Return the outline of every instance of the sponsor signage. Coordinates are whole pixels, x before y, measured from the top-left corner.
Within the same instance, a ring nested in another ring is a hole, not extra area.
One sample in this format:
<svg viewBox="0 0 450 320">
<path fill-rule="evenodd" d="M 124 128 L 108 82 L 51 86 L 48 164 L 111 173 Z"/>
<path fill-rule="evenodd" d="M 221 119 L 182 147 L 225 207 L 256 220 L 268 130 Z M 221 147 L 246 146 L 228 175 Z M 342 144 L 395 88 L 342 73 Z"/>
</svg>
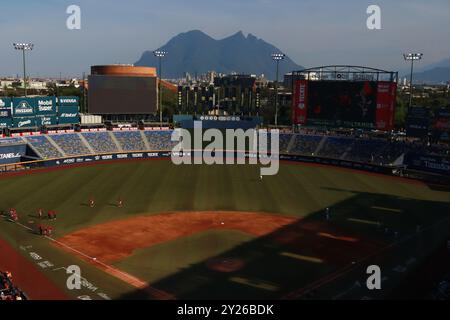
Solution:
<svg viewBox="0 0 450 320">
<path fill-rule="evenodd" d="M 308 80 L 296 80 L 294 86 L 293 112 L 293 123 L 299 125 L 304 125 L 307 123 L 308 105 Z"/>
<path fill-rule="evenodd" d="M 39 115 L 45 115 L 56 114 L 56 98 L 54 97 L 37 97 L 36 99 L 35 97 L 36 114 Z"/>
<path fill-rule="evenodd" d="M 0 109 L 3 108 L 10 108 L 11 106 L 11 100 L 10 98 L 0 97 Z"/>
<path fill-rule="evenodd" d="M 57 124 L 57 120 L 56 116 L 52 115 L 53 116 L 40 116 L 36 117 L 36 122 L 37 126 L 44 126 L 55 125 Z"/>
<path fill-rule="evenodd" d="M 0 119 L 5 118 L 11 118 L 11 110 L 9 109 L 0 109 Z"/>
<path fill-rule="evenodd" d="M 16 117 L 34 116 L 35 114 L 35 107 L 36 99 L 34 98 L 14 98 L 12 99 L 13 105 L 13 116 Z"/>
<path fill-rule="evenodd" d="M 36 125 L 36 118 L 34 117 L 23 118 L 21 117 L 16 117 L 14 118 L 13 119 L 13 127 L 16 128 L 22 128 L 35 127 Z"/>
<path fill-rule="evenodd" d="M 79 114 L 79 110 L 78 106 L 60 106 L 58 112 L 58 120 L 59 124 L 75 124 L 80 122 Z"/>
<path fill-rule="evenodd" d="M 58 98 L 58 103 L 60 107 L 63 106 L 79 106 L 79 98 L 75 96 L 63 96 Z"/>
<path fill-rule="evenodd" d="M 394 122 L 395 108 L 397 88 L 397 84 L 393 82 L 383 81 L 378 82 L 377 97 L 376 123 L 376 129 L 383 131 L 390 131 L 394 129 Z"/>
<path fill-rule="evenodd" d="M 12 119 L 10 118 L 1 118 L 0 116 L 0 128 L 8 128 L 12 126 Z"/>
<path fill-rule="evenodd" d="M 424 155 L 413 153 L 406 154 L 405 163 L 407 165 L 408 169 L 412 169 L 422 171 L 427 171 L 445 175 L 450 176 L 450 157 L 440 156 Z"/>
<path fill-rule="evenodd" d="M 22 145 L 10 146 L 6 146 L 0 147 L 0 164 L 9 164 L 16 163 L 20 162 L 21 158 L 26 154 L 26 145 L 24 144 Z"/>
<path fill-rule="evenodd" d="M 112 154 L 92 156 L 87 156 L 75 158 L 70 158 L 58 160 L 50 160 L 43 163 L 47 167 L 51 166 L 72 165 L 74 164 L 102 161 L 111 161 L 115 160 L 136 159 L 167 158 L 171 156 L 172 152 L 156 152 L 152 153 L 148 152 L 142 153 L 130 153 Z M 362 163 L 343 160 L 314 157 L 291 155 L 280 155 L 280 159 L 284 160 L 309 163 L 313 163 L 343 167 L 357 170 L 361 170 L 384 174 L 392 174 L 392 168 Z M 183 153 L 177 153 L 177 155 L 183 155 Z M 251 153 L 245 156 L 252 156 Z M 186 155 L 190 155 L 190 153 L 186 153 Z"/>
</svg>

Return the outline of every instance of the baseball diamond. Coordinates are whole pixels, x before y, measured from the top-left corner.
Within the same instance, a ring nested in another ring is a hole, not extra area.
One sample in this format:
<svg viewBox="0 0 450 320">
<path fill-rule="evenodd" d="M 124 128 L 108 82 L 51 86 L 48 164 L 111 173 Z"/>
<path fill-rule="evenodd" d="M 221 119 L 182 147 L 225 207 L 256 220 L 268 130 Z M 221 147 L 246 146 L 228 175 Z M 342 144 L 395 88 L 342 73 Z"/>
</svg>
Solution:
<svg viewBox="0 0 450 320">
<path fill-rule="evenodd" d="M 31 299 L 245 299 L 251 297 L 257 299 L 350 299 L 364 297 L 378 298 L 387 297 L 407 280 L 408 273 L 398 270 L 414 270 L 448 238 L 450 203 L 449 191 L 424 182 L 389 175 L 327 165 L 283 160 L 277 175 L 260 178 L 259 165 L 174 165 L 168 157 L 152 157 L 145 159 L 123 159 L 114 161 L 84 162 L 0 175 L 1 208 L 2 212 L 0 251 L 2 255 L 14 252 L 23 274 L 17 274 L 17 284 Z M 364 285 L 367 279 L 365 268 L 373 264 L 382 265 L 386 272 L 385 290 L 381 293 L 370 292 Z M 66 269 L 73 264 L 81 268 L 82 290 L 69 290 L 66 285 L 67 277 Z M 0 270 L 9 270 L 15 267 L 0 260 Z M 9 214 L 10 207 L 17 211 L 17 221 L 11 221 Z M 43 226 L 52 232 L 43 236 L 39 234 Z M 35 281 L 28 281 L 24 274 L 34 274 Z"/>
</svg>

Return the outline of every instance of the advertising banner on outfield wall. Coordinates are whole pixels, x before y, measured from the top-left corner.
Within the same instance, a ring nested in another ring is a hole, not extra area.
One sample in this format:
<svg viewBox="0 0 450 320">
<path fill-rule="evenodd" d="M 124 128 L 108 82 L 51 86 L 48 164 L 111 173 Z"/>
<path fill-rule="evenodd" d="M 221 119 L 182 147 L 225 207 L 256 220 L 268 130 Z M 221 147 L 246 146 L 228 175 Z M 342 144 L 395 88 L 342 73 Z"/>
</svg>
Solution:
<svg viewBox="0 0 450 320">
<path fill-rule="evenodd" d="M 405 163 L 409 169 L 433 172 L 437 174 L 441 174 L 450 176 L 450 157 L 446 156 L 439 156 L 425 155 L 414 153 L 408 153 L 405 158 L 404 164 Z"/>
<path fill-rule="evenodd" d="M 75 96 L 61 96 L 63 97 L 58 97 L 58 105 L 61 106 L 79 106 L 79 98 Z"/>
<path fill-rule="evenodd" d="M 297 124 L 304 125 L 307 123 L 308 105 L 308 80 L 297 80 L 294 84 L 293 110 L 293 124 Z"/>
<path fill-rule="evenodd" d="M 35 107 L 36 115 L 51 115 L 56 114 L 57 110 L 56 109 L 56 98 L 54 97 L 39 97 L 35 98 L 36 102 L 35 103 L 36 109 Z"/>
<path fill-rule="evenodd" d="M 24 145 L 6 146 L 0 146 L 0 164 L 9 164 L 16 163 L 20 162 L 22 157 L 25 156 L 26 152 L 26 144 L 22 144 Z"/>
<path fill-rule="evenodd" d="M 386 131 L 390 131 L 394 129 L 394 123 L 395 109 L 397 88 L 397 84 L 392 82 L 383 81 L 378 82 L 377 97 L 376 125 L 376 130 Z"/>
<path fill-rule="evenodd" d="M 34 116 L 35 114 L 35 107 L 36 99 L 34 98 L 14 98 L 12 99 L 13 105 L 13 116 L 15 117 L 19 117 Z"/>
<path fill-rule="evenodd" d="M 13 120 L 13 127 L 16 128 L 22 128 L 35 127 L 36 125 L 36 118 L 34 117 L 14 117 Z"/>
<path fill-rule="evenodd" d="M 11 106 L 11 99 L 9 98 L 4 97 L 0 97 L 0 109 L 6 108 L 10 108 Z"/>
<path fill-rule="evenodd" d="M 36 125 L 39 126 L 46 126 L 59 124 L 58 123 L 56 115 L 50 115 L 48 116 L 40 116 L 36 117 Z"/>
</svg>

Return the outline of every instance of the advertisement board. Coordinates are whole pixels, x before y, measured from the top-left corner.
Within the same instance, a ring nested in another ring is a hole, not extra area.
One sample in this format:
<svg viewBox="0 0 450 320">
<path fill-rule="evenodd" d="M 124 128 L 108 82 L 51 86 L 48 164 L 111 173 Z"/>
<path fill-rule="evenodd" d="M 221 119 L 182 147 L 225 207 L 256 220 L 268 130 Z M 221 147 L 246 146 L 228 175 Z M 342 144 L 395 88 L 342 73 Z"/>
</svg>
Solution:
<svg viewBox="0 0 450 320">
<path fill-rule="evenodd" d="M 450 108 L 442 108 L 436 112 L 434 126 L 435 130 L 446 132 L 450 131 Z"/>
<path fill-rule="evenodd" d="M 14 128 L 24 128 L 35 127 L 36 125 L 36 118 L 34 117 L 14 117 L 12 123 Z"/>
<path fill-rule="evenodd" d="M 23 117 L 34 116 L 35 114 L 35 107 L 36 99 L 34 98 L 14 98 L 12 99 L 13 105 L 13 117 Z"/>
<path fill-rule="evenodd" d="M 43 126 L 55 125 L 58 124 L 57 118 L 56 115 L 50 115 L 46 116 L 40 116 L 36 117 L 36 124 L 38 127 Z"/>
<path fill-rule="evenodd" d="M 56 109 L 56 98 L 54 97 L 39 97 L 35 98 L 35 109 L 36 115 L 49 115 L 56 114 L 57 110 Z"/>
<path fill-rule="evenodd" d="M 10 118 L 0 118 L 0 128 L 10 128 L 12 125 L 12 119 Z"/>
<path fill-rule="evenodd" d="M 377 102 L 376 111 L 376 129 L 383 131 L 390 131 L 394 129 L 395 111 L 396 98 L 397 90 L 397 84 L 393 82 L 385 81 L 378 82 L 376 104 Z"/>
<path fill-rule="evenodd" d="M 11 99 L 6 97 L 0 97 L 0 109 L 6 108 L 10 108 L 11 106 Z"/>
<path fill-rule="evenodd" d="M 67 113 L 61 114 L 63 115 L 58 116 L 58 124 L 75 124 L 80 123 L 80 117 L 74 116 L 74 114 Z"/>
<path fill-rule="evenodd" d="M 16 163 L 20 162 L 22 157 L 25 156 L 27 147 L 26 144 L 22 144 L 24 145 L 4 146 L 0 146 L 0 164 L 9 164 Z"/>
<path fill-rule="evenodd" d="M 433 123 L 433 133 L 436 140 L 442 142 L 450 142 L 450 108 L 441 108 L 435 113 L 435 117 Z"/>
<path fill-rule="evenodd" d="M 4 108 L 0 108 L 0 119 L 7 118 L 11 118 L 11 112 L 10 108 L 6 109 Z"/>
<path fill-rule="evenodd" d="M 65 115 L 70 114 L 72 118 L 73 117 L 78 117 L 79 115 L 79 107 L 77 106 L 60 106 L 58 109 L 58 115 Z M 66 115 L 65 117 L 67 117 Z"/>
<path fill-rule="evenodd" d="M 58 97 L 58 105 L 61 106 L 79 106 L 79 97 L 73 96 L 60 96 L 62 97 Z"/>
<path fill-rule="evenodd" d="M 450 157 L 441 156 L 425 155 L 414 153 L 408 153 L 405 158 L 405 163 L 409 169 L 432 172 L 437 174 L 441 174 L 450 176 Z"/>
<path fill-rule="evenodd" d="M 293 124 L 301 125 L 305 125 L 307 123 L 308 107 L 308 80 L 299 80 L 295 82 L 294 87 L 293 110 L 292 114 L 293 118 Z"/>
</svg>

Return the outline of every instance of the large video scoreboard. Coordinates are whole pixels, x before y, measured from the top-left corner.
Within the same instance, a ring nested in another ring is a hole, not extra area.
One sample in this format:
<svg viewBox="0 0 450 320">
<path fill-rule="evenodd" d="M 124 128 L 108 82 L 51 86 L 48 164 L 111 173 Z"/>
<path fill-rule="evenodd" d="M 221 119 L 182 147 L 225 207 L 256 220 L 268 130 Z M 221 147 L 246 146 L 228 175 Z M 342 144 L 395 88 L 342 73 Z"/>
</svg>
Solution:
<svg viewBox="0 0 450 320">
<path fill-rule="evenodd" d="M 302 125 L 336 127 L 345 127 L 374 129 L 388 131 L 394 129 L 394 117 L 397 87 L 396 82 L 392 81 L 381 80 L 376 72 L 371 73 L 367 72 L 358 74 L 354 71 L 331 72 L 325 77 L 322 69 L 321 73 L 315 71 L 313 76 L 309 74 L 300 74 L 293 78 L 293 123 Z"/>
<path fill-rule="evenodd" d="M 155 113 L 157 109 L 157 81 L 156 77 L 122 76 L 100 75 L 93 75 L 89 77 L 89 112 L 93 114 L 108 115 L 146 115 Z"/>
</svg>

